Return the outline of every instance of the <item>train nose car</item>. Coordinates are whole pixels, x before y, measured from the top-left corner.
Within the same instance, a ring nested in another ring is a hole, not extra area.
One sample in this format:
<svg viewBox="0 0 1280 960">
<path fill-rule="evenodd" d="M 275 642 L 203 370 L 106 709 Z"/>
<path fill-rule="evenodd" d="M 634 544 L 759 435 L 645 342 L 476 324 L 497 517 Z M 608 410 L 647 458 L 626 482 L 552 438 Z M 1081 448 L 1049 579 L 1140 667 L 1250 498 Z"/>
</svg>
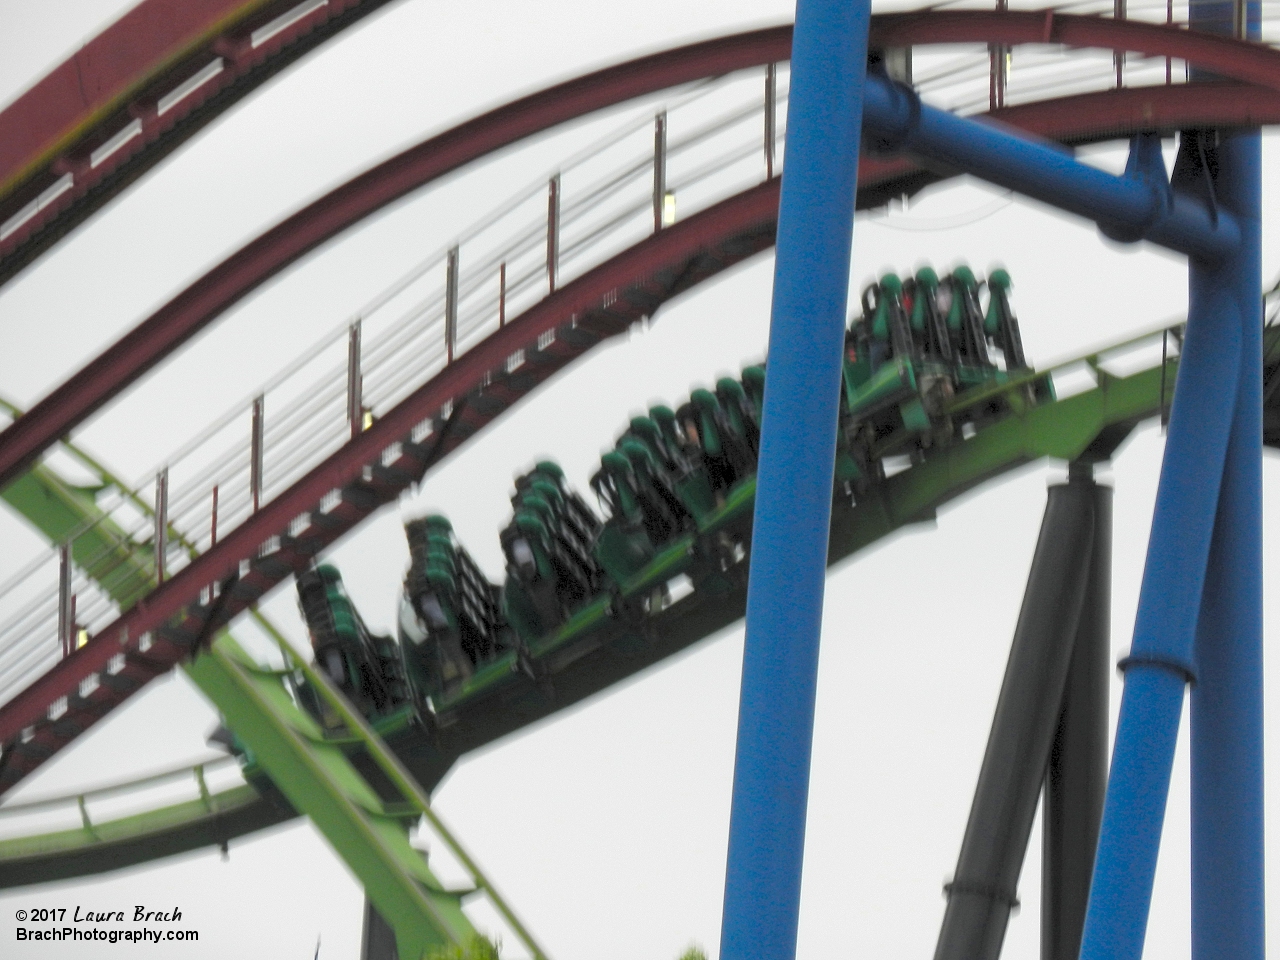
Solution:
<svg viewBox="0 0 1280 960">
<path fill-rule="evenodd" d="M 920 456 L 933 445 L 949 443 L 989 419 L 1010 412 L 1010 404 L 1039 402 L 1052 397 L 1048 379 L 1033 381 L 1022 395 L 991 390 L 1028 371 L 1019 328 L 1009 302 L 1011 279 L 1004 269 L 993 270 L 988 281 L 979 281 L 970 268 L 961 265 L 943 279 L 927 266 L 906 281 L 891 273 L 865 288 L 861 300 L 862 314 L 851 323 L 847 333 L 841 406 L 841 438 L 838 477 L 854 488 L 871 483 L 883 473 L 883 458 L 895 455 Z"/>
</svg>

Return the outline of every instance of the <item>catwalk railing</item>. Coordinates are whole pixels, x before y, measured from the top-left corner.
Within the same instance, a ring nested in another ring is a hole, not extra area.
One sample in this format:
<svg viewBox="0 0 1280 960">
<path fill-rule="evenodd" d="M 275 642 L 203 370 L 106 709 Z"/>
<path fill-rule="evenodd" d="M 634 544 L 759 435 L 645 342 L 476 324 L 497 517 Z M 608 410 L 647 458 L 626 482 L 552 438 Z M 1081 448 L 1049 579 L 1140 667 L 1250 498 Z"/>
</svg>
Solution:
<svg viewBox="0 0 1280 960">
<path fill-rule="evenodd" d="M 1181 324 L 1140 335 L 1095 353 L 1052 364 L 1026 376 L 1028 381 L 1050 376 L 1060 397 L 1066 397 L 1097 386 L 1107 377 L 1127 376 L 1133 371 L 1149 367 L 1155 357 L 1174 358 L 1179 353 Z M 24 643 L 15 649 L 12 661 L 24 665 L 28 676 L 38 673 L 63 654 L 58 636 L 60 596 L 46 593 L 43 619 L 32 618 L 24 622 L 31 624 Z M 97 602 L 104 607 L 109 621 L 118 607 L 107 599 L 100 585 L 104 577 L 101 566 L 86 565 L 90 573 L 77 568 L 71 582 L 73 589 L 91 588 Z M 1009 383 L 964 399 L 963 406 L 992 400 L 997 395 L 1021 390 L 1025 387 L 1024 378 L 1014 378 Z M 177 546 L 193 555 L 199 550 L 191 541 L 178 540 Z M 5 692 L 10 696 L 21 686 L 6 685 Z M 1168 398 L 1172 397 L 1173 383 L 1168 382 Z M 53 553 L 55 560 L 63 555 L 61 549 Z M 72 618 L 83 624 L 78 612 Z M 31 659 L 25 662 L 19 658 L 24 654 Z M 122 492 L 116 492 L 117 497 L 127 496 Z"/>
<path fill-rule="evenodd" d="M 918 90 L 931 95 L 932 104 L 962 114 L 1032 102 L 1048 95 L 1059 96 L 1109 89 L 1186 82 L 1187 64 L 1174 58 L 1144 56 L 1093 49 L 1067 49 L 1047 43 L 1015 48 L 993 43 L 983 50 L 963 49 L 957 52 L 920 47 L 912 51 L 919 62 L 911 77 Z M 994 5 L 998 11 L 1030 10 L 1159 24 L 1179 29 L 1187 27 L 1189 4 L 1183 0 L 1087 0 L 1049 5 L 1027 4 L 998 0 Z M 1280 40 L 1280 3 L 1266 1 L 1260 5 L 1264 41 L 1273 45 Z M 928 10 L 939 13 L 991 9 L 992 4 L 968 0 L 944 1 L 930 6 Z"/>
<path fill-rule="evenodd" d="M 140 595 L 216 542 L 220 530 L 231 530 L 418 386 L 547 293 L 672 222 L 781 172 L 788 75 L 784 64 L 714 78 L 670 93 L 666 108 L 634 114 L 594 144 L 519 191 L 360 309 L 245 400 L 212 423 L 137 483 L 114 485 L 95 494 L 120 535 L 153 543 L 150 570 L 132 569 Z M 115 618 L 121 608 L 94 585 L 126 556 L 113 543 L 114 532 L 101 526 L 73 532 L 59 548 L 38 557 L 0 586 L 0 704 Z M 981 108 L 984 81 L 1003 104 L 1053 92 L 1107 88 L 1150 73 L 1162 84 L 1182 80 L 1182 65 L 1145 60 L 1126 68 L 1122 55 L 1027 48 L 1028 70 L 1009 73 L 1008 51 L 979 48 L 959 56 L 933 50 L 911 62 L 888 52 L 886 62 L 895 73 L 915 73 L 917 89 L 957 109 Z M 1113 61 L 1114 73 L 1105 76 L 1080 70 L 1083 56 Z M 155 507 L 156 521 L 138 509 L 140 502 Z M 518 351 L 506 361 L 510 370 L 524 362 Z M 1151 12 L 1138 6 L 1114 11 L 1131 15 Z"/>
<path fill-rule="evenodd" d="M 133 570 L 140 592 L 179 570 L 232 529 L 427 380 L 548 293 L 690 212 L 696 212 L 780 172 L 785 125 L 786 65 L 705 81 L 675 95 L 663 110 L 629 117 L 587 149 L 568 158 L 549 176 L 539 178 L 478 220 L 454 242 L 425 259 L 323 337 L 244 401 L 222 414 L 138 483 L 103 490 L 99 501 L 113 529 L 100 522 L 73 532 L 65 543 L 38 557 L 0 586 L 0 703 L 119 615 L 120 607 L 98 585 L 137 561 L 119 547 L 120 537 L 153 545 L 150 570 Z M 517 369 L 524 359 L 520 352 L 507 359 L 507 369 Z"/>
<path fill-rule="evenodd" d="M 0 837 L 7 839 L 39 832 L 82 831 L 86 837 L 98 840 L 98 829 L 109 822 L 114 830 L 120 818 L 146 813 L 162 805 L 193 802 L 210 813 L 217 813 L 217 797 L 225 791 L 245 786 L 240 764 L 235 756 L 224 755 L 124 782 L 86 789 L 75 793 L 0 806 Z"/>
<path fill-rule="evenodd" d="M 952 413 L 1005 396 L 1019 410 L 1031 382 L 1051 375 L 1057 400 L 1011 416 L 918 463 L 895 461 L 889 478 L 852 508 L 842 501 L 833 524 L 833 564 L 853 550 L 865 549 L 906 522 L 932 516 L 939 506 L 975 485 L 1040 456 L 1071 457 L 1086 452 L 1100 435 L 1121 427 L 1126 433 L 1140 420 L 1166 416 L 1172 402 L 1183 327 L 1181 322 L 1041 366 L 1037 371 L 952 402 Z M 227 766 L 211 777 L 213 762 L 203 765 L 209 797 L 205 800 L 194 771 L 185 767 L 163 776 L 31 803 L 0 805 L 0 861 L 23 864 L 20 876 L 56 879 L 113 869 L 123 861 L 130 864 L 234 838 L 294 815 L 288 812 L 229 820 L 221 839 L 192 835 L 191 827 L 215 812 L 243 814 L 249 806 L 271 806 Z M 447 704 L 459 721 L 441 731 L 443 749 L 451 756 L 472 750 L 543 715 L 520 713 L 512 728 L 497 720 L 510 708 L 491 698 L 491 684 L 460 690 Z M 592 653 L 565 661 L 593 676 L 586 689 L 594 692 L 619 679 L 602 664 L 613 663 L 609 645 L 590 638 L 601 622 L 586 625 L 577 640 L 590 643 Z M 1276 325 L 1280 291 L 1271 291 L 1263 360 L 1269 384 L 1279 384 L 1280 340 Z M 698 606 L 681 603 L 665 609 L 663 617 L 679 619 Z M 270 644 L 258 644 L 258 656 L 278 665 Z M 719 629 L 721 620 L 691 630 L 691 637 Z M 657 645 L 659 659 L 683 647 Z M 545 704 L 548 712 L 565 708 L 564 698 Z M 627 661 L 626 676 L 649 661 Z M 848 540 L 850 528 L 874 530 Z M 87 808 L 87 824 L 78 807 L 82 796 Z M 114 844 L 109 856 L 102 853 L 106 840 Z M 566 696 L 560 676 L 556 688 Z"/>
<path fill-rule="evenodd" d="M 0 283 L 7 281 L 140 175 L 271 76 L 390 1 L 379 0 L 223 0 L 207 9 L 165 17 L 162 30 L 148 29 L 147 18 L 156 14 L 143 2 L 0 112 L 0 133 L 9 133 L 9 150 L 0 152 Z M 1039 53 L 1019 53 L 1015 67 L 1009 48 L 996 43 L 981 52 L 929 66 L 921 80 L 941 79 L 957 88 L 949 107 L 986 102 L 993 108 L 1031 96 L 1037 85 L 1083 84 L 1090 90 L 1110 76 L 1119 85 L 1182 73 L 1182 65 L 1162 58 L 1147 61 L 1104 53 L 1078 57 L 1074 68 L 1056 68 Z M 1157 0 L 1088 0 L 1051 6 L 995 0 L 996 11 L 1046 11 L 1184 26 L 1188 4 Z M 1277 0 L 1259 3 L 1263 39 L 1276 39 Z M 993 3 L 965 1 L 932 6 L 939 13 L 992 10 Z"/>
</svg>

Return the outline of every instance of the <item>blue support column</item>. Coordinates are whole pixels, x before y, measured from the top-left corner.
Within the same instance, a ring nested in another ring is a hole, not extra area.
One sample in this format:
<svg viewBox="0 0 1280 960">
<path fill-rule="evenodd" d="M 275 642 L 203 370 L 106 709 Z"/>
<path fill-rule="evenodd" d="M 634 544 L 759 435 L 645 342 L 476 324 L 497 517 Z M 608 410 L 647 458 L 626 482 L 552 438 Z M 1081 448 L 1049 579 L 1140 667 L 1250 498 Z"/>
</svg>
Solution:
<svg viewBox="0 0 1280 960">
<path fill-rule="evenodd" d="M 1191 796 L 1192 960 L 1261 960 L 1265 955 L 1262 616 L 1261 399 L 1261 276 L 1254 256 L 1254 269 L 1243 268 L 1230 278 L 1239 295 L 1243 323 L 1242 366 L 1196 640 L 1196 683 L 1191 692 Z M 1220 169 L 1232 172 L 1231 190 L 1258 183 L 1260 138 L 1256 131 L 1233 135 L 1219 147 Z M 1259 239 L 1256 219 L 1252 237 Z"/>
<path fill-rule="evenodd" d="M 746 631 L 721 943 L 721 960 L 793 960 L 796 944 L 822 604 L 828 546 L 839 391 L 870 10 L 869 0 L 798 0 L 793 46 L 786 158 L 779 213 L 774 292 L 746 618 Z"/>
<path fill-rule="evenodd" d="M 1265 956 L 1261 484 L 1261 335 L 1263 319 L 1261 261 L 1261 142 L 1258 130 L 1222 132 L 1217 147 L 1217 197 L 1241 224 L 1242 252 L 1215 270 L 1192 264 L 1191 287 L 1232 302 L 1241 329 L 1241 368 L 1196 641 L 1197 682 L 1191 693 L 1192 957 L 1196 960 L 1259 960 Z M 1228 34 L 1237 32 L 1235 3 L 1192 1 L 1192 28 Z M 1259 37 L 1259 4 L 1248 4 L 1248 37 Z"/>
<path fill-rule="evenodd" d="M 1184 680 L 1195 678 L 1192 696 L 1192 941 L 1195 960 L 1260 960 L 1264 955 L 1261 634 L 1261 392 L 1260 139 L 1255 131 L 1220 135 L 1215 182 L 1204 191 L 1237 223 L 1241 241 L 1235 253 L 1214 262 L 1192 259 L 1190 266 L 1188 336 L 1181 364 L 1115 746 L 1081 960 L 1137 960 L 1141 956 L 1180 715 Z M 1192 20 L 1212 29 L 1231 4 L 1213 3 L 1198 11 L 1193 0 Z"/>
<path fill-rule="evenodd" d="M 1194 677 L 1194 645 L 1229 436 L 1236 406 L 1236 389 L 1241 363 L 1241 328 L 1234 295 L 1218 286 L 1191 284 L 1187 331 L 1181 358 L 1130 655 L 1125 664 L 1125 683 L 1080 960 L 1137 960 L 1141 958 L 1186 679 Z"/>
</svg>

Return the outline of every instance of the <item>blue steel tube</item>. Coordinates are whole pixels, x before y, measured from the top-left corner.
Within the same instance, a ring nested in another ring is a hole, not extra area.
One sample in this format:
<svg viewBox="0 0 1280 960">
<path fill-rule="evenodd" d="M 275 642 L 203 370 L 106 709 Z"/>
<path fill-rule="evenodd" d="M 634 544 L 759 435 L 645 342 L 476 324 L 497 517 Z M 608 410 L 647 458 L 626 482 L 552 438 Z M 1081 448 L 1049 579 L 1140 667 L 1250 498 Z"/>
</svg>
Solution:
<svg viewBox="0 0 1280 960">
<path fill-rule="evenodd" d="M 1141 957 L 1186 679 L 1195 675 L 1194 646 L 1228 440 L 1236 404 L 1236 388 L 1241 362 L 1241 329 L 1233 296 L 1192 286 L 1184 350 L 1181 358 L 1130 655 L 1125 664 L 1125 682 L 1081 951 L 1081 960 L 1137 960 Z"/>
<path fill-rule="evenodd" d="M 1180 368 L 1114 751 L 1081 960 L 1137 960 L 1141 955 L 1186 679 L 1199 678 L 1193 697 L 1193 956 L 1256 959 L 1262 958 L 1260 583 L 1261 315 L 1259 151 L 1256 133 L 1225 136 L 1220 147 L 1216 198 L 1241 231 L 1239 249 L 1215 263 L 1192 259 L 1190 267 L 1188 335 Z"/>
<path fill-rule="evenodd" d="M 1230 215 L 1215 215 L 1195 198 L 1171 195 L 1167 182 L 1116 176 L 1077 161 L 1062 147 L 1013 134 L 998 126 L 958 116 L 922 103 L 916 93 L 881 76 L 870 76 L 866 82 L 865 125 L 887 149 L 900 150 L 947 168 L 960 170 L 1122 232 L 1148 240 L 1184 254 L 1216 260 L 1234 251 L 1240 243 L 1240 231 Z"/>
<path fill-rule="evenodd" d="M 1261 274 L 1256 255 L 1228 278 L 1240 297 L 1244 331 L 1240 379 L 1196 641 L 1197 681 L 1191 692 L 1191 798 L 1192 960 L 1261 960 L 1265 955 L 1261 457 Z M 1256 131 L 1237 133 L 1219 145 L 1220 176 L 1228 171 L 1232 194 L 1259 183 L 1260 137 Z M 1261 230 L 1246 228 L 1255 255 Z M 1206 271 L 1193 271 L 1193 282 L 1213 282 Z"/>
<path fill-rule="evenodd" d="M 1221 204 L 1232 212 L 1244 233 L 1241 253 L 1213 269 L 1192 263 L 1191 290 L 1233 299 L 1241 329 L 1241 370 L 1196 641 L 1197 682 L 1191 693 L 1191 801 L 1192 957 L 1196 960 L 1261 960 L 1265 956 L 1261 449 L 1261 336 L 1263 319 L 1261 261 L 1261 141 L 1257 129 L 1219 133 L 1217 195 Z M 1192 1 L 1191 28 L 1218 33 L 1235 34 L 1235 3 Z M 1248 4 L 1248 37 L 1259 37 L 1259 4 Z"/>
<path fill-rule="evenodd" d="M 771 325 L 746 615 L 746 630 L 721 937 L 721 960 L 793 960 L 796 946 L 821 619 L 828 547 L 838 405 L 870 13 L 870 0 L 798 0 L 792 51 L 786 170 L 781 190 Z"/>
</svg>

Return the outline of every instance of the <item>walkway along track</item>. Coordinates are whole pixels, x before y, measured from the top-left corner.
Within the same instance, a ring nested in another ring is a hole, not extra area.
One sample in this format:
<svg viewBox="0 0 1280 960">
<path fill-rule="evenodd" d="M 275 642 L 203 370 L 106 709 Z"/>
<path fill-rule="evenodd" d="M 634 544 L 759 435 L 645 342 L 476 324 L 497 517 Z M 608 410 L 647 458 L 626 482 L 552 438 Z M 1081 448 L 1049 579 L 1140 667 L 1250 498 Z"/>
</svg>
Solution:
<svg viewBox="0 0 1280 960">
<path fill-rule="evenodd" d="M 305 565 L 321 550 L 422 477 L 426 470 L 564 365 L 688 288 L 772 244 L 778 185 L 776 179 L 757 186 L 658 233 L 560 289 L 466 354 L 181 571 L 0 710 L 0 793 L 12 786 L 151 679 L 189 655 L 194 643 Z M 315 245 L 417 185 L 518 138 L 510 132 L 515 118 L 531 110 L 519 136 L 671 82 L 675 62 L 683 80 L 728 69 L 745 48 L 744 64 L 774 60 L 779 31 L 728 38 L 726 58 L 708 60 L 704 43 L 694 65 L 688 47 L 651 57 L 534 95 L 438 137 L 372 170 L 263 236 L 203 279 L 0 436 L 0 456 L 11 478 L 51 443 L 258 284 Z M 1273 91 L 1216 85 L 1114 91 L 1004 110 L 1001 118 L 1072 143 L 1106 137 L 1127 129 L 1174 129 L 1211 122 L 1234 101 L 1240 123 L 1280 121 Z M 871 205 L 939 175 L 918 171 L 905 159 L 867 162 L 860 204 Z M 196 599 L 208 586 L 238 576 L 227 602 L 215 610 Z M 596 80 L 612 75 L 614 86 L 601 95 Z M 1260 57 L 1280 56 L 1258 47 Z M 69 402 L 57 417 L 49 412 Z"/>
<path fill-rule="evenodd" d="M 745 563 L 725 593 L 696 590 L 687 598 L 639 622 L 611 618 L 567 626 L 535 647 L 538 681 L 499 662 L 438 705 L 439 725 L 426 736 L 406 711 L 383 718 L 373 726 L 429 793 L 461 755 L 596 694 L 735 622 L 745 611 Z M 1107 460 L 1139 421 L 1160 415 L 1168 407 L 1177 370 L 1177 355 L 1124 378 L 1106 373 L 1108 357 L 1143 341 L 1155 347 L 1164 330 L 1028 376 L 1030 380 L 1070 368 L 1091 368 L 1098 386 L 1062 400 L 1033 407 L 982 429 L 965 442 L 944 449 L 871 489 L 859 503 L 839 497 L 833 511 L 830 562 L 833 566 L 909 524 L 932 521 L 939 506 L 990 479 L 1040 457 L 1094 461 Z M 298 815 L 269 780 L 251 767 L 247 772 L 253 784 L 121 820 L 91 825 L 84 813 L 84 828 L 0 842 L 0 886 L 19 886 L 105 871 L 227 841 Z M 748 484 L 742 496 L 724 508 L 736 516 L 751 513 L 753 485 Z M 1269 356 L 1280 351 L 1280 330 L 1269 328 L 1266 343 Z M 200 685 L 208 656 L 202 653 L 190 669 Z M 1272 357 L 1266 368 L 1271 382 L 1280 382 L 1280 361 Z M 57 496 L 56 479 L 43 467 L 40 482 Z M 989 392 L 1017 393 L 1021 381 Z M 139 570 L 145 570 L 146 548 L 139 547 Z M 1174 343 L 1180 332 L 1176 326 L 1167 332 Z M 233 642 L 222 655 L 237 656 Z"/>
<path fill-rule="evenodd" d="M 191 644 L 209 629 L 210 607 L 188 606 L 209 584 L 221 582 L 249 564 L 218 614 L 223 623 L 311 561 L 311 557 L 420 479 L 427 470 L 533 388 L 606 337 L 615 335 L 680 291 L 772 243 L 772 218 L 776 205 L 776 183 L 755 189 L 665 231 L 564 287 L 461 357 L 235 530 L 227 532 L 214 547 L 155 590 L 109 627 L 0 710 L 0 741 L 9 744 L 0 763 L 0 782 L 5 790 L 154 676 L 167 670 L 190 653 Z M 307 529 L 279 537 L 279 548 L 264 555 L 262 545 L 290 528 L 303 515 L 310 521 Z M 56 722 L 47 720 L 48 706 L 66 695 L 68 709 Z M 119 673 L 107 675 L 110 660 L 125 650 L 129 665 Z M 79 695 L 81 683 L 95 673 L 103 682 L 86 698 Z M 154 641 L 144 655 L 136 649 L 140 637 L 155 630 Z M 509 372 L 509 359 L 524 350 L 524 362 Z M 641 277 L 619 288 L 619 279 Z M 23 728 L 36 726 L 24 740 Z"/>
<path fill-rule="evenodd" d="M 461 909 L 465 900 L 483 894 L 535 960 L 546 960 L 546 954 L 492 883 L 431 808 L 429 798 L 403 764 L 323 674 L 296 652 L 257 610 L 253 618 L 278 643 L 282 666 L 263 665 L 243 651 L 225 630 L 195 661 L 184 665 L 189 676 L 221 714 L 249 758 L 245 772 L 267 790 L 278 784 L 284 805 L 255 804 L 262 814 L 290 808 L 308 816 L 355 874 L 375 911 L 393 928 L 401 957 L 418 957 L 443 947 L 465 945 L 477 933 Z M 128 598 L 153 581 L 152 551 L 123 532 L 93 499 L 42 464 L 3 494 L 7 501 L 53 542 L 65 541 L 66 531 L 90 523 L 104 536 L 111 535 L 119 563 L 86 568 L 114 598 Z M 204 772 L 233 759 L 226 757 L 191 769 L 201 796 L 194 803 L 126 818 L 123 822 L 94 823 L 84 795 L 75 798 L 82 826 L 77 839 L 90 842 L 89 855 L 101 864 L 104 851 L 138 855 L 136 843 L 120 849 L 120 841 L 144 824 L 189 832 L 204 828 L 225 851 L 228 835 L 220 815 L 258 799 L 253 786 L 243 786 L 212 796 Z M 454 854 L 471 879 L 466 886 L 443 886 L 409 836 L 418 822 Z M 116 488 L 154 520 L 154 514 L 101 465 L 76 447 L 66 448 L 94 477 L 94 489 Z M 24 882 L 25 865 L 20 859 L 13 870 L 0 867 L 0 885 Z M 305 688 L 324 720 L 302 709 L 294 692 Z M 49 802 L 4 809 L 18 816 L 51 809 Z M 147 778 L 142 786 L 173 781 L 172 772 Z M 53 838 L 52 847 L 66 853 L 65 837 Z M 49 838 L 36 839 L 37 848 L 49 850 Z M 94 798 L 121 791 L 93 791 Z M 194 544 L 182 538 L 183 548 L 194 551 Z"/>
</svg>

